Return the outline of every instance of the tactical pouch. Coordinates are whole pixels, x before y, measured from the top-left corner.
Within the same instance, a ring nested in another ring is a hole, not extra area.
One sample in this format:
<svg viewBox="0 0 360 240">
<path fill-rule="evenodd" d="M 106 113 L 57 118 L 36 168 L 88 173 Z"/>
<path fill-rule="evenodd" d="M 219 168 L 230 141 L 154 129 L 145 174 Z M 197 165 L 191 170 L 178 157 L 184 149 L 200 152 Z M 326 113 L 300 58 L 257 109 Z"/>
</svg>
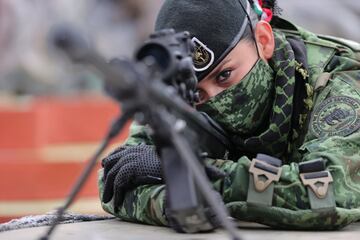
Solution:
<svg viewBox="0 0 360 240">
<path fill-rule="evenodd" d="M 310 203 L 311 209 L 315 210 L 322 209 L 335 208 L 336 206 L 335 201 L 332 184 L 333 179 L 329 171 L 325 171 L 325 161 L 321 158 L 299 164 L 300 177 L 302 182 L 307 188 L 308 195 Z"/>
<path fill-rule="evenodd" d="M 257 154 L 256 158 L 253 159 L 249 171 L 249 184 L 247 198 L 247 203 L 250 204 L 263 205 L 268 206 L 272 206 L 273 193 L 274 189 L 274 182 L 279 181 L 281 174 L 281 166 L 282 162 L 278 159 L 267 155 L 261 154 Z"/>
</svg>

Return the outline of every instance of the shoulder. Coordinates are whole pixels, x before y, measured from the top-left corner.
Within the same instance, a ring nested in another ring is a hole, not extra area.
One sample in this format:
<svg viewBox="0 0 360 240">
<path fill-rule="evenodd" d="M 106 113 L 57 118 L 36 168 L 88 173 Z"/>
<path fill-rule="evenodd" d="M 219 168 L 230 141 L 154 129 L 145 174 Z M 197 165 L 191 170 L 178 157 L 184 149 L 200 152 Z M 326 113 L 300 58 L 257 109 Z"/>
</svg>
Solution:
<svg viewBox="0 0 360 240">
<path fill-rule="evenodd" d="M 316 98 L 313 110 L 312 110 L 310 119 L 307 139 L 310 140 L 316 138 L 325 138 L 335 136 L 345 137 L 360 131 L 360 87 L 359 83 L 356 86 L 356 82 L 353 77 L 346 75 L 350 74 L 345 72 L 343 73 L 334 74 L 330 79 L 326 87 L 320 92 Z M 357 70 L 358 74 L 360 74 L 360 70 Z M 360 82 L 359 78 L 358 82 Z"/>
<path fill-rule="evenodd" d="M 322 72 L 324 72 L 325 68 L 331 60 L 335 55 L 337 51 L 337 45 L 333 42 L 322 39 L 315 34 L 305 29 L 282 18 L 277 17 L 273 19 L 272 25 L 275 31 L 280 31 L 285 34 L 286 38 L 295 38 L 300 39 L 304 43 L 306 51 L 308 69 L 309 71 L 309 83 L 314 87 L 316 82 Z"/>
<path fill-rule="evenodd" d="M 322 58 L 326 58 L 332 53 L 336 52 L 340 55 L 345 55 L 360 61 L 360 43 L 350 40 L 338 37 L 330 36 L 328 35 L 316 34 L 301 27 L 287 20 L 275 16 L 271 24 L 274 30 L 278 30 L 284 33 L 288 37 L 295 37 L 299 38 L 303 40 L 306 46 L 309 57 L 309 61 L 317 57 Z"/>
</svg>

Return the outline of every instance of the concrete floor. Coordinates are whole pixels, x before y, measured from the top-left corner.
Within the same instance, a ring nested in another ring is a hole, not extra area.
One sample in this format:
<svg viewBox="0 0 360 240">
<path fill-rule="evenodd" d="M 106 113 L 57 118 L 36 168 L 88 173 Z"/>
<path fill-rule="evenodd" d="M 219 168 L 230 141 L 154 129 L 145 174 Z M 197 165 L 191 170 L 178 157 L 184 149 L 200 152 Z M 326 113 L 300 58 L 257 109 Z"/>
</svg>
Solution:
<svg viewBox="0 0 360 240">
<path fill-rule="evenodd" d="M 114 220 L 108 220 L 60 225 L 53 235 L 52 240 L 142 240 L 157 240 L 161 239 L 172 240 L 226 240 L 230 239 L 227 234 L 222 231 L 218 231 L 210 234 L 195 234 L 191 235 L 174 233 L 171 229 L 163 227 L 157 227 L 123 222 Z M 276 231 L 257 224 L 240 222 L 239 234 L 243 240 L 294 240 L 333 240 L 338 240 L 342 239 L 351 240 L 356 240 L 360 239 L 360 222 L 349 226 L 341 231 L 331 232 Z M 45 227 L 38 227 L 18 230 L 0 233 L 0 240 L 38 240 L 41 234 L 43 234 L 47 228 Z"/>
</svg>

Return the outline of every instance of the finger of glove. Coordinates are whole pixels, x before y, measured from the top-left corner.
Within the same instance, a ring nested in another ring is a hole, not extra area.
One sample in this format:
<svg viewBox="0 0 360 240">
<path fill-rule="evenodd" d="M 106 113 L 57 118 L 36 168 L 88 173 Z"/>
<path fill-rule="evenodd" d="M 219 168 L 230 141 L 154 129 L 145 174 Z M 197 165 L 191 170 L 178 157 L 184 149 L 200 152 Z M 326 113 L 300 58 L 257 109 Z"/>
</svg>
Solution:
<svg viewBox="0 0 360 240">
<path fill-rule="evenodd" d="M 225 178 L 228 175 L 225 172 L 214 166 L 210 165 L 205 165 L 205 171 L 207 175 L 210 180 L 214 181 Z"/>
<path fill-rule="evenodd" d="M 163 183 L 163 179 L 161 177 L 157 177 L 148 175 L 149 176 L 142 176 L 136 177 L 134 181 L 134 185 L 132 186 L 137 186 L 141 185 L 150 184 L 154 185 L 157 184 L 161 184 Z"/>
<path fill-rule="evenodd" d="M 138 174 L 138 176 L 147 176 L 157 178 L 162 178 L 162 168 L 160 159 L 151 155 L 145 154 L 142 157 L 142 159 L 139 159 L 138 164 L 139 162 L 139 166 L 137 170 Z"/>
<path fill-rule="evenodd" d="M 151 145 L 139 145 L 137 146 L 122 146 L 116 149 L 112 152 L 105 158 L 102 161 L 102 165 L 105 166 L 111 164 L 112 160 L 117 158 L 120 159 L 131 154 L 134 154 L 140 156 L 146 153 L 153 152 L 156 154 L 155 151 L 155 147 Z"/>
<path fill-rule="evenodd" d="M 104 175 L 104 179 L 105 181 L 108 175 L 108 174 L 117 162 L 122 161 L 128 162 L 129 161 L 134 161 L 138 160 L 140 154 L 134 149 L 133 150 L 132 146 L 121 151 L 116 153 L 117 154 L 110 155 L 105 159 L 103 161 Z"/>
<path fill-rule="evenodd" d="M 136 187 L 134 184 L 135 175 L 137 165 L 135 163 L 131 162 L 122 167 L 116 176 L 114 183 L 114 206 L 119 208 L 122 204 L 125 196 L 125 194 L 128 190 Z"/>
<path fill-rule="evenodd" d="M 132 153 L 135 153 L 139 151 L 139 146 L 120 146 L 114 150 L 105 158 L 102 161 L 103 166 L 108 164 L 112 159 L 117 158 L 121 158 L 124 156 L 126 156 Z"/>
<path fill-rule="evenodd" d="M 133 147 L 131 146 L 121 145 L 123 146 L 120 146 L 116 148 L 111 152 L 108 154 L 111 155 L 116 154 L 116 153 L 124 151 L 127 149 Z"/>
<path fill-rule="evenodd" d="M 124 149 L 123 151 L 117 152 L 109 155 L 105 158 L 102 161 L 102 166 L 104 169 L 104 175 L 105 177 L 108 173 L 118 161 L 125 157 L 127 153 L 126 152 Z"/>
<path fill-rule="evenodd" d="M 117 175 L 120 170 L 128 161 L 124 160 L 122 161 L 118 161 L 110 170 L 107 174 L 104 179 L 105 184 L 104 185 L 103 197 L 102 201 L 106 203 L 108 202 L 112 199 L 114 191 L 114 181 Z"/>
</svg>

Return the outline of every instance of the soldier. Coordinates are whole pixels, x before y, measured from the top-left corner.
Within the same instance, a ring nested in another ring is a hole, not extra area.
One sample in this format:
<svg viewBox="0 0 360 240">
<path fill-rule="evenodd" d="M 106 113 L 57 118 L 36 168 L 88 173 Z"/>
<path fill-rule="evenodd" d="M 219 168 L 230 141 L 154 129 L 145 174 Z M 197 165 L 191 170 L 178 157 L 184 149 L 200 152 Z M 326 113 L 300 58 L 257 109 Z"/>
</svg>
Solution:
<svg viewBox="0 0 360 240">
<path fill-rule="evenodd" d="M 219 0 L 198 1 L 190 0 L 166 0 L 157 16 L 156 29 L 173 28 L 177 31 L 189 31 L 196 46 L 194 57 L 194 66 L 199 82 L 198 87 L 201 99 L 197 109 L 206 112 L 228 132 L 236 146 L 239 157 L 235 159 L 208 159 L 207 164 L 218 168 L 226 173 L 225 178 L 213 182 L 214 187 L 221 195 L 232 217 L 242 220 L 252 221 L 278 228 L 289 229 L 339 229 L 360 219 L 360 44 L 328 36 L 318 36 L 275 15 L 275 1 Z M 164 186 L 153 181 L 162 177 L 160 162 L 144 127 L 132 124 L 130 136 L 124 145 L 103 160 L 99 177 L 100 195 L 103 207 L 107 212 L 128 221 L 159 225 L 168 225 L 164 202 Z M 151 176 L 150 181 L 144 180 L 146 176 Z"/>
</svg>

